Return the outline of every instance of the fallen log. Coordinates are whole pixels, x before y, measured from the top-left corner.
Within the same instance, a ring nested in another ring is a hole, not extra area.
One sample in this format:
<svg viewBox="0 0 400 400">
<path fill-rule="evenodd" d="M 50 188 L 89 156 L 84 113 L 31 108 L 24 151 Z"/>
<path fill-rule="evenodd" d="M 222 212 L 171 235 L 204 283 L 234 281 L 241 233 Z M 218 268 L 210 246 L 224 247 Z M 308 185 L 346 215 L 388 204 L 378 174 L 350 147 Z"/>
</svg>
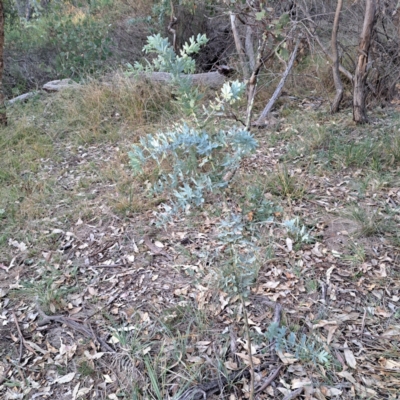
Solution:
<svg viewBox="0 0 400 400">
<path fill-rule="evenodd" d="M 68 88 L 76 88 L 80 86 L 79 84 L 72 80 L 67 78 L 68 79 L 57 80 L 51 81 L 45 84 L 44 84 L 42 88 L 46 91 L 51 92 L 57 92 L 63 89 Z"/>
<path fill-rule="evenodd" d="M 37 92 L 29 92 L 24 94 L 23 94 L 16 97 L 12 99 L 8 100 L 6 100 L 6 104 L 7 104 L 11 105 L 20 101 L 22 102 L 25 101 L 30 98 L 36 95 Z"/>
<path fill-rule="evenodd" d="M 194 85 L 198 85 L 205 86 L 209 87 L 213 89 L 218 89 L 224 84 L 225 80 L 225 76 L 217 72 L 206 72 L 208 73 L 188 74 L 182 74 L 182 78 L 188 78 L 190 82 Z M 131 76 L 134 79 L 141 78 L 147 80 L 151 82 L 171 83 L 173 80 L 173 76 L 171 73 L 163 72 L 140 72 Z"/>
<path fill-rule="evenodd" d="M 206 86 L 215 89 L 219 89 L 225 83 L 225 76 L 219 72 L 210 72 L 204 73 L 182 75 L 183 78 L 188 78 L 193 85 Z M 132 79 L 143 79 L 152 82 L 171 83 L 173 79 L 173 75 L 166 72 L 140 72 L 129 77 Z M 79 88 L 81 85 L 72 80 L 67 78 L 68 79 L 56 80 L 48 82 L 41 87 L 47 92 L 57 92 L 66 88 Z M 28 92 L 5 102 L 10 105 L 20 101 L 24 101 L 34 96 L 38 92 Z M 115 79 L 115 75 L 112 77 L 108 76 L 105 80 L 105 85 L 109 81 Z"/>
</svg>

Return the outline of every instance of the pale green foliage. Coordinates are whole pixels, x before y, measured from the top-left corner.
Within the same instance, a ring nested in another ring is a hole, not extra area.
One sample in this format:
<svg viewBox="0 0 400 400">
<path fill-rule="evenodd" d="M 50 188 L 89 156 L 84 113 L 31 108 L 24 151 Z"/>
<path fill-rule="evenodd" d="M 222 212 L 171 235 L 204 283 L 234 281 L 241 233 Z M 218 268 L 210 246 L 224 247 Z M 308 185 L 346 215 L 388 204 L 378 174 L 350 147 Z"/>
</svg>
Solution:
<svg viewBox="0 0 400 400">
<path fill-rule="evenodd" d="M 180 74 L 190 74 L 195 72 L 195 60 L 189 55 L 197 53 L 202 45 L 206 44 L 209 41 L 205 35 L 198 35 L 197 38 L 191 37 L 188 42 L 186 42 L 180 52 L 180 55 L 177 55 L 169 42 L 168 38 L 164 38 L 159 34 L 158 34 L 147 37 L 147 44 L 143 47 L 143 51 L 147 54 L 156 53 L 157 57 L 150 62 L 146 60 L 147 65 L 144 66 L 137 62 L 135 64 L 133 68 L 129 63 L 128 66 L 128 71 L 133 72 L 134 70 L 143 71 L 151 71 L 170 72 L 176 79 L 180 78 Z"/>
<path fill-rule="evenodd" d="M 201 96 L 197 88 L 193 88 L 189 79 L 184 75 L 195 71 L 195 62 L 190 56 L 198 51 L 208 40 L 205 35 L 198 34 L 197 38 L 192 37 L 183 47 L 178 57 L 167 40 L 158 34 L 149 37 L 143 50 L 147 53 L 156 53 L 157 57 L 145 67 L 135 63 L 135 71 L 162 71 L 171 73 L 173 77 L 172 83 L 178 103 L 186 116 L 192 117 L 195 128 L 190 127 L 187 121 L 176 125 L 172 131 L 159 133 L 141 138 L 140 143 L 133 146 L 132 150 L 129 154 L 130 160 L 134 173 L 139 174 L 143 172 L 143 167 L 147 161 L 151 160 L 157 164 L 159 169 L 159 178 L 151 187 L 150 194 L 166 192 L 170 195 L 170 204 L 164 206 L 165 213 L 159 214 L 163 219 L 178 211 L 187 209 L 191 206 L 200 206 L 204 203 L 206 194 L 227 186 L 228 182 L 224 178 L 226 173 L 239 167 L 241 159 L 254 150 L 257 144 L 250 132 L 242 129 L 233 128 L 216 132 L 203 130 L 207 123 L 213 117 L 224 111 L 226 106 L 233 105 L 239 101 L 244 91 L 245 85 L 237 81 L 224 83 L 221 92 L 211 104 L 200 112 L 199 103 Z M 167 171 L 163 168 L 168 158 Z"/>
<path fill-rule="evenodd" d="M 297 216 L 295 219 L 289 220 L 283 222 L 284 227 L 286 228 L 289 235 L 291 236 L 295 243 L 309 243 L 313 240 L 310 232 L 306 227 L 306 226 L 300 224 L 300 220 Z"/>
<path fill-rule="evenodd" d="M 234 128 L 228 131 L 220 131 L 213 135 L 203 131 L 197 131 L 184 124 L 176 127 L 173 131 L 142 137 L 139 144 L 134 145 L 129 153 L 130 160 L 134 173 L 141 174 L 143 166 L 146 162 L 152 160 L 157 163 L 160 170 L 160 177 L 152 187 L 150 193 L 160 193 L 167 190 L 171 197 L 171 206 L 165 205 L 165 210 L 170 214 L 185 209 L 190 205 L 201 206 L 204 202 L 205 193 L 214 191 L 227 185 L 223 178 L 227 171 L 238 167 L 241 159 L 255 149 L 257 144 L 251 134 L 247 131 Z M 163 162 L 165 158 L 169 160 L 169 171 L 163 171 Z"/>
<path fill-rule="evenodd" d="M 141 71 L 151 72 L 155 71 L 172 73 L 172 85 L 177 102 L 185 116 L 189 116 L 193 118 L 196 124 L 203 125 L 213 117 L 220 115 L 228 108 L 238 103 L 245 91 L 246 85 L 238 81 L 224 83 L 220 93 L 216 97 L 214 101 L 210 102 L 209 107 L 204 107 L 201 114 L 199 106 L 202 96 L 198 89 L 193 87 L 187 74 L 193 74 L 195 71 L 195 61 L 191 56 L 199 51 L 201 46 L 207 43 L 208 39 L 205 35 L 198 35 L 197 38 L 191 37 L 188 42 L 184 44 L 178 56 L 174 51 L 167 38 L 164 38 L 159 34 L 147 37 L 147 43 L 142 50 L 147 54 L 154 53 L 158 56 L 151 61 L 146 60 L 146 66 L 136 62 L 134 66 L 127 64 L 128 68 L 127 73 L 129 74 Z"/>
<path fill-rule="evenodd" d="M 257 278 L 260 264 L 257 258 L 258 248 L 247 236 L 246 230 L 249 228 L 243 218 L 241 214 L 233 214 L 221 221 L 218 227 L 219 233 L 218 238 L 223 245 L 228 245 L 231 253 L 230 257 L 222 262 L 215 271 L 219 289 L 231 295 L 241 294 L 245 299 L 250 294 L 250 290 Z"/>
<path fill-rule="evenodd" d="M 272 323 L 269 327 L 265 335 L 270 342 L 275 341 L 275 350 L 292 354 L 301 361 L 306 362 L 311 362 L 315 364 L 320 364 L 326 367 L 329 367 L 331 362 L 332 356 L 323 346 L 317 342 L 316 338 L 303 334 L 299 337 L 292 331 L 289 335 L 286 327 L 281 327 L 276 323 Z"/>
<path fill-rule="evenodd" d="M 202 97 L 197 88 L 192 88 L 190 78 L 184 75 L 195 73 L 195 61 L 190 55 L 197 53 L 202 45 L 208 42 L 207 36 L 198 34 L 197 38 L 191 37 L 183 46 L 178 56 L 170 44 L 168 38 L 164 38 L 159 34 L 148 36 L 147 43 L 142 50 L 147 54 L 154 53 L 157 55 L 151 62 L 147 60 L 145 66 L 137 62 L 133 65 L 127 64 L 128 69 L 127 74 L 143 71 L 150 72 L 154 71 L 163 72 L 169 72 L 172 76 L 172 84 L 177 101 L 186 116 L 196 116 L 198 105 Z"/>
<path fill-rule="evenodd" d="M 246 88 L 246 84 L 242 82 L 237 81 L 230 82 L 225 82 L 223 86 L 219 95 L 217 95 L 215 101 L 211 102 L 209 106 L 211 111 L 214 112 L 225 111 L 227 105 L 233 105 L 239 101 L 244 93 Z M 206 115 L 211 112 L 206 109 L 205 110 Z"/>
</svg>

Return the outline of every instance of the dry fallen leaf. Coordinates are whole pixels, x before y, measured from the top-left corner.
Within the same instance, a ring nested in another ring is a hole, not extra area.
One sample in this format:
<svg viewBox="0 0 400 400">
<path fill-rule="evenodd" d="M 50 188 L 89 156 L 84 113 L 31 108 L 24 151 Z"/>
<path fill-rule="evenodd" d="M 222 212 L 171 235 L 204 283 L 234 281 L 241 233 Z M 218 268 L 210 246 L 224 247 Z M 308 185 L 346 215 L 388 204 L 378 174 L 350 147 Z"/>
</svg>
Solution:
<svg viewBox="0 0 400 400">
<path fill-rule="evenodd" d="M 244 353 L 234 353 L 241 358 L 242 358 L 246 365 L 250 366 L 250 358 L 248 354 Z M 253 365 L 259 365 L 261 362 L 259 358 L 252 356 Z"/>
<path fill-rule="evenodd" d="M 287 353 L 283 353 L 279 351 L 277 353 L 282 362 L 286 365 L 294 364 L 294 363 L 298 361 L 298 360 L 293 354 Z"/>
<path fill-rule="evenodd" d="M 74 378 L 75 376 L 75 372 L 73 372 L 66 375 L 56 379 L 54 382 L 55 383 L 67 383 L 71 382 Z"/>
<path fill-rule="evenodd" d="M 389 369 L 396 370 L 400 372 L 400 362 L 388 359 L 381 358 L 379 361 L 379 364 L 384 368 Z"/>
<path fill-rule="evenodd" d="M 357 367 L 357 363 L 355 357 L 353 353 L 348 347 L 347 342 L 345 342 L 344 347 L 344 354 L 346 361 L 347 365 L 354 369 Z"/>
</svg>

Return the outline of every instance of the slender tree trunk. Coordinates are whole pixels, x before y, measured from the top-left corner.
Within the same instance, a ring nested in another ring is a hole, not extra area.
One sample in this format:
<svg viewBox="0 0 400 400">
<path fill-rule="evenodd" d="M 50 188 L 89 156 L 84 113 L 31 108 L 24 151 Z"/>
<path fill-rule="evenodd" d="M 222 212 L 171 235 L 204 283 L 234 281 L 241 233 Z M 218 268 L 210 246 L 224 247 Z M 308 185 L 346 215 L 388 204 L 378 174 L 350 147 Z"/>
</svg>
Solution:
<svg viewBox="0 0 400 400">
<path fill-rule="evenodd" d="M 4 65 L 3 60 L 4 38 L 4 15 L 3 0 L 0 0 L 0 125 L 7 125 L 7 118 L 4 98 L 2 81 Z"/>
<path fill-rule="evenodd" d="M 251 26 L 247 26 L 246 31 L 245 46 L 246 54 L 248 58 L 249 62 L 250 70 L 253 71 L 255 67 L 255 58 L 253 44 L 253 32 Z"/>
<path fill-rule="evenodd" d="M 243 73 L 243 79 L 246 80 L 248 79 L 250 74 L 246 60 L 246 56 L 242 45 L 241 39 L 240 39 L 236 24 L 236 15 L 232 12 L 230 12 L 230 16 L 231 26 L 234 38 L 236 48 L 239 58 Z"/>
<path fill-rule="evenodd" d="M 334 21 L 331 40 L 332 54 L 333 65 L 332 66 L 333 76 L 336 90 L 336 94 L 331 108 L 331 113 L 337 113 L 339 110 L 340 103 L 343 97 L 343 86 L 340 75 L 339 68 L 339 56 L 337 38 L 339 27 L 340 15 L 343 3 L 343 0 L 338 0 L 337 5 Z"/>
<path fill-rule="evenodd" d="M 270 51 L 264 58 L 263 55 L 267 42 L 267 35 L 265 35 L 263 39 L 260 41 L 257 53 L 257 63 L 254 67 L 251 75 L 247 85 L 247 106 L 246 125 L 246 129 L 250 131 L 252 114 L 256 92 L 258 76 L 261 69 L 265 62 L 274 55 L 274 50 Z"/>
<path fill-rule="evenodd" d="M 326 56 L 328 58 L 333 62 L 333 58 L 332 54 L 330 54 L 325 46 L 324 46 L 316 32 L 312 33 L 311 32 L 307 27 L 308 26 L 304 25 L 305 28 L 309 37 L 315 40 L 322 50 L 323 52 Z M 343 73 L 352 83 L 354 78 L 350 71 L 349 71 L 345 68 L 339 62 L 339 70 L 342 74 Z M 297 3 L 306 16 L 308 20 L 312 21 L 312 18 L 308 11 L 307 7 L 300 2 Z"/>
<path fill-rule="evenodd" d="M 360 39 L 360 42 L 358 50 L 359 54 L 354 80 L 353 109 L 353 120 L 359 124 L 367 123 L 366 106 L 365 108 L 366 83 L 368 72 L 368 66 L 369 52 L 374 25 L 376 21 L 376 13 L 377 7 L 376 0 L 366 0 L 366 9 L 364 19 L 363 27 Z"/>
</svg>

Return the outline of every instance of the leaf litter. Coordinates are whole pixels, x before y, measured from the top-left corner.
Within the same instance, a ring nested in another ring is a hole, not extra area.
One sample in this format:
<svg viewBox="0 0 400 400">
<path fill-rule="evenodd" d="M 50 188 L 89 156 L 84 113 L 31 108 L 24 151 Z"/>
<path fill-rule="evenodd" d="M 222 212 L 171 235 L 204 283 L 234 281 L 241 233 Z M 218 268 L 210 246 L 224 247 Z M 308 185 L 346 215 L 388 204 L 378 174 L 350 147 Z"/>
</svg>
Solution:
<svg viewBox="0 0 400 400">
<path fill-rule="evenodd" d="M 130 398 L 131 393 L 157 393 L 184 400 L 218 395 L 233 398 L 248 398 L 250 394 L 250 365 L 253 369 L 258 398 L 294 398 L 298 395 L 308 399 L 345 398 L 397 398 L 400 387 L 400 371 L 398 343 L 400 336 L 399 250 L 382 234 L 358 235 L 363 221 L 351 219 L 345 214 L 350 206 L 399 209 L 400 188 L 385 186 L 367 193 L 361 199 L 351 182 L 364 172 L 352 169 L 315 174 L 295 161 L 287 171 L 303 189 L 284 192 L 282 181 L 277 182 L 277 195 L 266 191 L 266 196 L 275 200 L 280 196 L 282 211 L 276 213 L 278 221 L 294 215 L 313 224 L 314 243 L 298 243 L 282 225 L 262 225 L 259 237 L 272 238 L 273 255 L 264 258 L 243 308 L 239 297 L 215 285 L 214 269 L 221 267 L 226 249 L 218 238 L 218 225 L 226 214 L 244 212 L 242 206 L 227 198 L 221 215 L 215 215 L 212 203 L 195 215 L 179 215 L 165 230 L 153 228 L 153 210 L 121 216 L 112 209 L 113 200 L 121 196 L 114 181 L 100 176 L 98 171 L 110 162 L 118 162 L 124 143 L 119 143 L 118 148 L 107 145 L 81 147 L 58 143 L 64 161 L 43 160 L 37 179 L 56 178 L 63 197 L 46 215 L 31 223 L 32 235 L 27 241 L 17 237 L 9 240 L 8 255 L 0 260 L 1 291 L 0 392 L 3 399 L 42 398 Z M 260 148 L 243 166 L 243 176 L 259 170 L 264 178 L 281 171 L 279 165 L 291 139 L 283 138 L 271 147 L 268 139 L 260 138 Z M 286 329 L 267 336 L 275 319 Z M 246 311 L 251 340 L 248 347 L 244 311 Z M 246 212 L 246 218 L 252 223 L 256 210 Z"/>
</svg>

